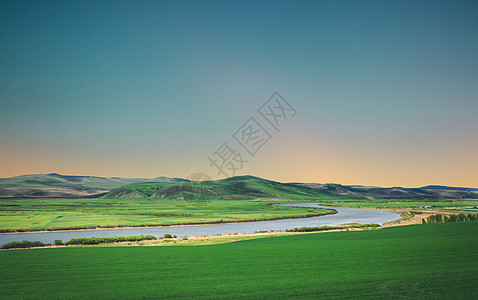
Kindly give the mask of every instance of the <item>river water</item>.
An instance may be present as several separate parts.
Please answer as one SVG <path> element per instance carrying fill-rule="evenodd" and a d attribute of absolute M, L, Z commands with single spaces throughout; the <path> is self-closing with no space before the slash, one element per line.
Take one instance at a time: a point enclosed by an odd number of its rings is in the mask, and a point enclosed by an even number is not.
<path fill-rule="evenodd" d="M 295 228 L 294 227 L 329 226 L 355 222 L 362 224 L 376 223 L 381 225 L 387 222 L 393 221 L 402 218 L 399 214 L 387 211 L 366 209 L 361 209 L 319 206 L 315 203 L 301 203 L 297 204 L 277 204 L 283 206 L 315 208 L 334 209 L 338 211 L 338 214 L 304 218 L 288 219 L 265 221 L 221 224 L 201 225 L 175 226 L 167 226 L 144 228 L 145 227 L 89 230 L 77 230 L 38 232 L 20 233 L 10 233 L 0 234 L 0 246 L 12 241 L 21 241 L 25 240 L 34 241 L 40 241 L 44 243 L 52 243 L 56 240 L 59 239 L 65 242 L 73 238 L 104 237 L 144 235 L 151 235 L 160 237 L 167 233 L 180 237 L 243 233 L 252 233 L 256 231 L 269 231 L 273 230 L 278 231 Z"/>

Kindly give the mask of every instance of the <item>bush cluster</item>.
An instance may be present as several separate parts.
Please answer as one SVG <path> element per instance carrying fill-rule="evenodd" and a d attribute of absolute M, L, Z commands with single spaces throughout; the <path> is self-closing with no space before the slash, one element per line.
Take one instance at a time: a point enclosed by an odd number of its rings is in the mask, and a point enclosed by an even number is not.
<path fill-rule="evenodd" d="M 65 243 L 62 242 L 62 240 L 55 240 L 54 243 L 56 245 L 87 245 L 105 243 L 110 243 L 127 241 L 132 242 L 132 241 L 153 240 L 157 238 L 152 235 L 141 235 L 139 236 L 128 236 L 106 237 L 98 238 L 94 237 L 88 238 L 74 238 Z M 50 246 L 50 244 L 45 244 L 39 241 L 29 241 L 25 240 L 21 242 L 13 241 L 15 242 L 10 242 L 2 246 L 2 249 L 23 248 L 39 247 Z"/>
<path fill-rule="evenodd" d="M 10 242 L 2 246 L 2 249 L 23 248 L 40 247 L 45 246 L 47 245 L 39 241 L 31 241 L 23 240 L 25 241 L 17 242 L 19 241 Z"/>
<path fill-rule="evenodd" d="M 139 236 L 125 236 L 109 237 L 95 238 L 97 237 L 85 238 L 74 238 L 65 243 L 67 245 L 87 245 L 105 243 L 111 243 L 129 241 L 129 242 L 134 241 L 151 240 L 156 239 L 156 237 L 151 235 L 141 235 Z"/>
<path fill-rule="evenodd" d="M 290 229 L 286 229 L 287 232 L 309 232 L 322 231 L 339 229 L 356 228 L 373 228 L 380 227 L 380 225 L 378 224 L 359 224 L 355 225 L 339 226 L 335 226 L 307 227 L 303 227 Z"/>
<path fill-rule="evenodd" d="M 422 219 L 422 223 L 424 224 L 428 223 L 428 224 L 433 223 L 437 223 L 458 222 L 469 222 L 478 221 L 478 214 L 468 214 L 460 213 L 462 214 L 454 215 L 443 215 L 439 214 L 431 215 L 426 219 Z"/>

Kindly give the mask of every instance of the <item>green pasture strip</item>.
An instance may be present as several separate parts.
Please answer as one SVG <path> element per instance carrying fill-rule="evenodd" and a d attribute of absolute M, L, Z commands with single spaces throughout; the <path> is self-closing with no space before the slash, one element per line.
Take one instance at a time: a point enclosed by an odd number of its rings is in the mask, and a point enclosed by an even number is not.
<path fill-rule="evenodd" d="M 265 202 L 249 200 L 234 201 L 226 200 L 190 201 L 155 199 L 130 199 L 126 200 L 116 199 L 112 200 L 106 199 L 19 199 L 15 200 L 0 200 L 0 231 L 21 231 L 96 228 L 101 227 L 148 226 L 216 223 L 250 221 L 319 215 L 330 211 L 307 208 L 301 208 L 281 207 L 269 205 Z"/>
<path fill-rule="evenodd" d="M 0 251 L 0 284 L 2 288 L 1 297 L 5 299 L 165 299 L 169 298 L 196 299 L 429 299 L 478 299 L 478 222 L 460 223 L 443 223 L 386 228 L 382 230 L 318 233 L 270 237 L 208 246 L 132 247 L 71 247 L 61 248 Z"/>
<path fill-rule="evenodd" d="M 409 208 L 411 209 L 420 207 L 421 205 L 433 207 L 437 208 L 460 207 L 471 207 L 478 206 L 478 201 L 463 201 L 441 200 L 437 200 L 433 201 L 429 200 L 425 201 L 420 201 L 405 199 L 396 199 L 392 200 L 388 199 L 384 199 L 380 200 L 373 200 L 363 201 L 349 200 L 329 201 L 325 201 L 319 200 L 320 205 L 325 205 L 339 207 L 367 208 L 391 208 L 404 209 Z"/>

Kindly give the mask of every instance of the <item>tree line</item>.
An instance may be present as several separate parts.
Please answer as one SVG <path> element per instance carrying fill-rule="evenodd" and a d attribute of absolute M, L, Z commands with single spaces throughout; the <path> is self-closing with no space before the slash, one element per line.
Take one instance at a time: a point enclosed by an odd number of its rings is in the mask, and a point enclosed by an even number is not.
<path fill-rule="evenodd" d="M 153 240 L 157 238 L 152 235 L 141 235 L 139 236 L 128 236 L 106 237 L 98 238 L 94 237 L 88 238 L 75 238 L 71 239 L 65 243 L 62 242 L 62 240 L 55 240 L 54 243 L 56 245 L 88 245 L 104 243 L 109 243 L 129 241 Z M 39 241 L 31 241 L 23 240 L 25 241 L 17 242 L 19 241 L 10 242 L 2 246 L 2 249 L 22 248 L 43 247 L 52 245 L 49 243 L 43 243 Z"/>
<path fill-rule="evenodd" d="M 467 222 L 478 221 L 478 214 L 474 214 L 468 213 L 470 214 L 459 213 L 461 214 L 453 215 L 444 215 L 440 214 L 430 215 L 426 220 L 422 217 L 422 223 L 424 224 L 437 223 L 458 222 Z"/>
<path fill-rule="evenodd" d="M 302 227 L 284 230 L 287 232 L 312 232 L 319 231 L 334 230 L 338 229 L 359 228 L 376 228 L 381 226 L 379 224 L 375 224 L 371 223 L 373 224 L 358 224 L 354 225 L 338 226 L 332 226 Z"/>

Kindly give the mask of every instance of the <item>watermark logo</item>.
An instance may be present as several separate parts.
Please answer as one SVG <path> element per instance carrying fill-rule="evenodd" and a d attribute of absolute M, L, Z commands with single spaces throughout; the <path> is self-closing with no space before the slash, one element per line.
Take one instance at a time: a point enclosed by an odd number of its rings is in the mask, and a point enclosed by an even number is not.
<path fill-rule="evenodd" d="M 298 113 L 279 93 L 275 92 L 258 110 L 260 114 L 276 131 L 280 131 L 279 130 L 281 123 L 289 118 L 293 117 Z"/>
<path fill-rule="evenodd" d="M 232 135 L 233 140 L 239 147 L 232 146 L 227 139 L 216 151 L 208 158 L 209 162 L 209 166 L 214 168 L 218 176 L 228 177 L 235 176 L 237 172 L 243 169 L 244 165 L 250 161 L 273 137 L 270 128 L 274 131 L 279 132 L 282 125 L 285 121 L 296 116 L 297 110 L 276 91 L 272 96 L 257 109 L 259 119 L 254 115 L 250 116 Z"/>
<path fill-rule="evenodd" d="M 254 117 L 250 117 L 233 135 L 233 138 L 246 150 L 249 155 L 253 156 L 273 137 Z"/>
<path fill-rule="evenodd" d="M 177 199 L 185 201 L 185 203 L 194 206 L 202 206 L 207 205 L 207 200 L 214 196 L 215 192 L 209 189 L 206 183 L 213 180 L 209 175 L 201 172 L 197 172 L 190 175 L 186 178 L 187 181 L 182 182 L 180 185 L 176 186 L 178 193 Z"/>
<path fill-rule="evenodd" d="M 257 109 L 257 113 L 250 116 L 232 135 L 232 140 L 226 140 L 208 157 L 209 167 L 214 168 L 216 176 L 227 177 L 235 176 L 237 172 L 243 169 L 245 165 L 251 161 L 255 156 L 273 137 L 271 132 L 279 132 L 281 127 L 285 121 L 296 116 L 297 110 L 276 91 L 272 96 Z M 189 175 L 187 182 L 183 182 L 178 188 L 180 193 L 178 199 L 183 200 L 188 204 L 196 206 L 203 205 L 207 205 L 207 199 L 222 197 L 219 192 L 208 186 L 207 181 L 213 180 L 208 174 L 200 172 Z"/>
<path fill-rule="evenodd" d="M 231 148 L 226 141 L 213 153 L 212 158 L 208 157 L 210 163 L 209 166 L 213 166 L 217 168 L 219 176 L 220 175 L 227 177 L 229 173 L 235 174 L 236 170 L 242 169 L 243 165 L 248 161 L 244 160 L 242 154 L 234 148 Z"/>

